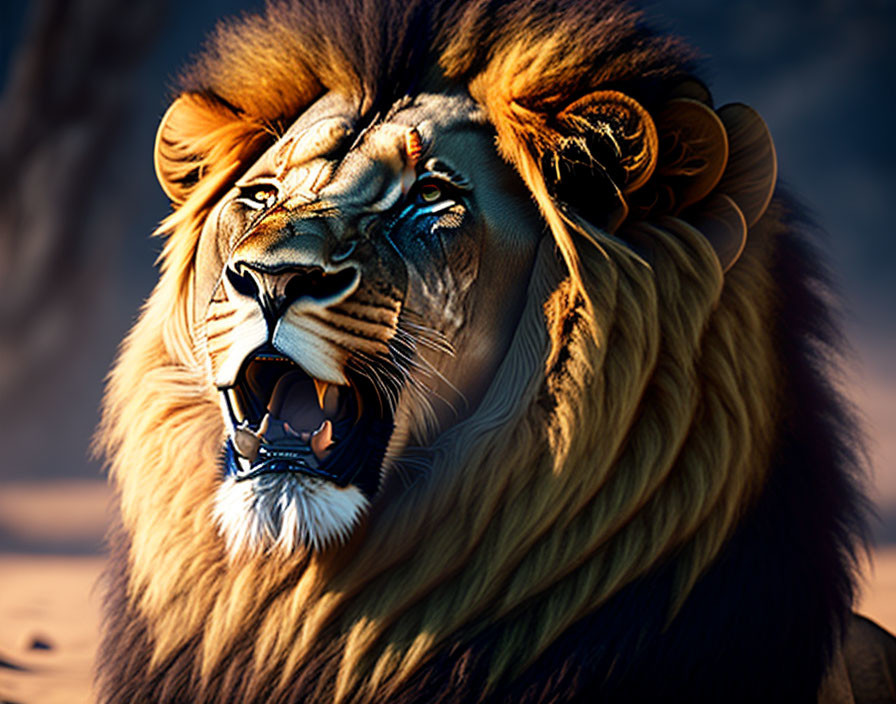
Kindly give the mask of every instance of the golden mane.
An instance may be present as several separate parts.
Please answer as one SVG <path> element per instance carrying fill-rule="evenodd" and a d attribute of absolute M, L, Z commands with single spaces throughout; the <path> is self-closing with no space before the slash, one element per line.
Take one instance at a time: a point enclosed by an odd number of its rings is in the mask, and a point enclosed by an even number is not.
<path fill-rule="evenodd" d="M 313 670 L 316 683 L 303 691 L 339 701 L 383 701 L 408 683 L 449 637 L 501 628 L 489 669 L 491 683 L 507 680 L 533 662 L 563 631 L 650 569 L 673 559 L 678 582 L 670 617 L 717 554 L 763 485 L 779 411 L 774 389 L 782 374 L 769 324 L 777 305 L 770 269 L 780 220 L 777 205 L 753 208 L 746 248 L 727 274 L 702 228 L 706 212 L 638 205 L 637 197 L 670 175 L 650 170 L 625 193 L 629 213 L 612 236 L 561 207 L 543 173 L 544 160 L 566 147 L 551 116 L 594 91 L 617 91 L 653 118 L 672 99 L 708 102 L 697 84 L 686 84 L 687 55 L 677 42 L 647 32 L 638 15 L 609 2 L 553 4 L 533 1 L 493 8 L 489 2 L 341 2 L 276 3 L 267 12 L 222 25 L 184 80 L 184 99 L 195 103 L 194 120 L 160 136 L 159 153 L 197 147 L 204 156 L 183 172 L 166 174 L 183 188 L 169 194 L 179 205 L 159 229 L 166 235 L 161 280 L 124 345 L 109 384 L 101 435 L 120 497 L 130 614 L 146 623 L 150 641 L 149 672 L 163 670 L 189 650 L 198 693 L 228 685 L 243 698 L 286 693 L 303 669 Z M 224 427 L 190 330 L 189 285 L 198 232 L 217 196 L 287 124 L 326 89 L 363 95 L 371 115 L 407 92 L 438 91 L 460 84 L 489 111 L 500 154 L 516 167 L 532 193 L 554 237 L 541 247 L 525 310 L 507 358 L 476 414 L 442 435 L 431 449 L 431 471 L 366 523 L 348 545 L 334 552 L 229 559 L 211 515 Z M 721 182 L 729 195 L 747 187 L 734 149 Z M 763 173 L 761 188 L 770 194 L 775 174 Z M 621 241 L 642 243 L 637 253 Z"/>

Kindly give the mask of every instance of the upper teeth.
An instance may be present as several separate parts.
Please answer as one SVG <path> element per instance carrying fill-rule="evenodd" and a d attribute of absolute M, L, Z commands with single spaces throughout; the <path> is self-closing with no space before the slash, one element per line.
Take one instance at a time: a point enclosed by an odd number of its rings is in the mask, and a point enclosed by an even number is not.
<path fill-rule="evenodd" d="M 321 381 L 317 379 L 313 380 L 316 392 L 316 396 L 320 407 L 324 411 L 325 397 L 328 389 L 329 383 Z"/>

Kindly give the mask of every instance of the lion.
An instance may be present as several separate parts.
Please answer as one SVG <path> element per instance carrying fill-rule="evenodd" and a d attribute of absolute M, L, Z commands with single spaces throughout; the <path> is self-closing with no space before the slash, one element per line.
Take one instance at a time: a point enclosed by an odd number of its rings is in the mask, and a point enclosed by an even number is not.
<path fill-rule="evenodd" d="M 809 224 L 778 186 L 774 144 L 759 114 L 741 103 L 716 107 L 683 42 L 653 30 L 639 13 L 617 2 L 278 0 L 262 11 L 222 23 L 188 70 L 157 134 L 154 167 L 174 211 L 162 222 L 161 278 L 121 350 L 108 386 L 100 437 L 120 502 L 120 523 L 113 533 L 98 681 L 101 701 L 240 702 L 854 701 L 883 686 L 889 635 L 849 615 L 865 524 L 853 425 L 830 381 L 836 336 Z M 878 667 L 858 673 L 853 640 L 876 652 Z"/>

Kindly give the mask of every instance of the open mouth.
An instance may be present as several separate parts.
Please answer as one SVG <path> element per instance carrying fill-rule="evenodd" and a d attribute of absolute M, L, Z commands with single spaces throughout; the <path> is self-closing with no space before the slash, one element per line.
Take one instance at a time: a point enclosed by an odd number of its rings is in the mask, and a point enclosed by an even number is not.
<path fill-rule="evenodd" d="M 300 366 L 271 346 L 267 345 L 253 352 L 245 361 L 234 385 L 219 389 L 229 422 L 229 437 L 225 447 L 226 471 L 239 482 L 268 474 L 303 474 L 331 482 L 341 487 L 355 485 L 370 499 L 376 492 L 385 450 L 394 428 L 393 418 L 370 384 L 363 379 L 351 379 L 348 385 L 334 385 L 311 378 Z"/>

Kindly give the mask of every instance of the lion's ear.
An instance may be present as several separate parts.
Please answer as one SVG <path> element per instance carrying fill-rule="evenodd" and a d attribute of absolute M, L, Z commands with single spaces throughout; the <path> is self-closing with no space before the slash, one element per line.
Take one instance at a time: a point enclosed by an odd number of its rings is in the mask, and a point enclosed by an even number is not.
<path fill-rule="evenodd" d="M 173 203 L 181 204 L 201 178 L 205 154 L 202 148 L 203 136 L 219 127 L 226 118 L 211 101 L 196 94 L 186 93 L 178 97 L 164 114 L 156 135 L 154 154 L 154 164 L 157 178 L 164 192 Z"/>
<path fill-rule="evenodd" d="M 269 135 L 259 124 L 242 116 L 234 107 L 212 95 L 196 93 L 184 93 L 177 98 L 164 114 L 156 135 L 154 161 L 157 178 L 164 192 L 175 205 L 181 205 L 204 178 L 213 173 L 224 169 L 231 171 L 247 159 L 257 155 L 269 140 Z"/>
<path fill-rule="evenodd" d="M 715 250 L 723 271 L 730 269 L 743 251 L 749 228 L 759 220 L 770 202 L 777 179 L 777 164 L 774 146 L 767 126 L 754 110 L 742 104 L 729 104 L 715 111 L 705 101 L 689 97 L 678 97 L 669 101 L 655 113 L 660 149 L 655 175 L 639 192 L 632 194 L 630 201 L 634 216 L 642 218 L 670 215 L 685 220 L 700 230 Z"/>
<path fill-rule="evenodd" d="M 715 111 L 708 91 L 696 81 L 687 81 L 666 102 L 651 113 L 629 96 L 614 90 L 597 91 L 573 102 L 544 123 L 538 139 L 532 141 L 541 155 L 541 168 L 548 191 L 560 208 L 571 208 L 589 223 L 613 234 L 625 223 L 670 215 L 687 221 L 699 228 L 714 249 L 724 272 L 736 262 L 745 245 L 748 229 L 761 217 L 769 203 L 776 181 L 777 167 L 774 147 L 767 127 L 757 113 L 743 104 L 727 105 Z M 625 227 L 617 233 L 625 241 Z"/>
<path fill-rule="evenodd" d="M 655 125 L 649 114 L 637 101 L 619 91 L 605 90 L 592 93 L 572 103 L 557 114 L 550 125 L 551 145 L 543 150 L 542 167 L 546 186 L 557 203 L 574 208 L 589 223 L 609 232 L 613 232 L 629 213 L 626 196 L 644 185 L 650 178 L 656 166 L 658 153 L 658 137 Z"/>
<path fill-rule="evenodd" d="M 777 156 L 772 137 L 763 119 L 755 110 L 745 104 L 733 103 L 719 108 L 718 114 L 727 132 L 729 143 L 729 159 L 716 191 L 729 195 L 743 213 L 748 226 L 755 224 L 765 211 L 771 200 L 777 179 Z"/>

